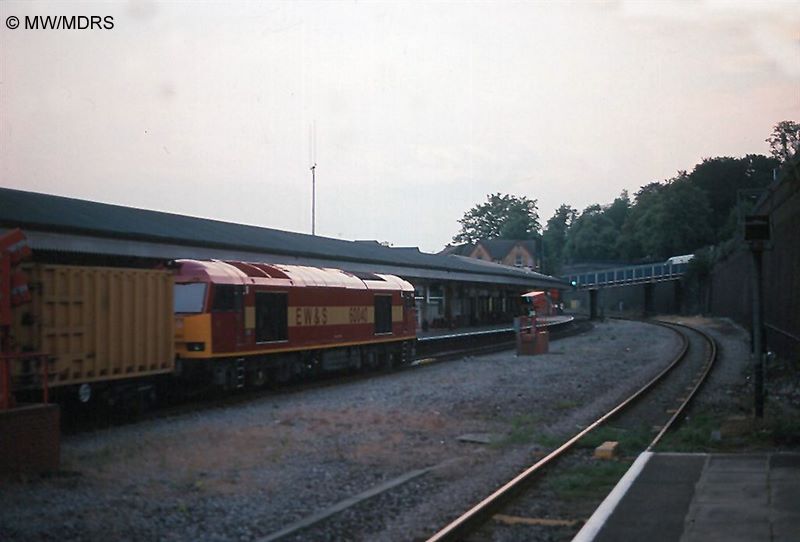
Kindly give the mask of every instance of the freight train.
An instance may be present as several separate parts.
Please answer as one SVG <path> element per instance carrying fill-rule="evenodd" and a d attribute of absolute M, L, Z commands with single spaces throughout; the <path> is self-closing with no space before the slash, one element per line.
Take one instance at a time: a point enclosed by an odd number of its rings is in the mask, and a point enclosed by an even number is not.
<path fill-rule="evenodd" d="M 176 260 L 156 269 L 141 269 L 28 263 L 20 268 L 27 278 L 25 300 L 12 306 L 4 334 L 4 353 L 14 392 L 41 390 L 45 383 L 50 393 L 87 402 L 99 395 L 113 402 L 129 394 L 149 394 L 166 382 L 179 388 L 208 385 L 226 389 L 252 387 L 346 369 L 390 367 L 410 362 L 415 351 L 416 325 L 413 286 L 394 275 L 348 272 L 339 269 L 220 260 Z"/>

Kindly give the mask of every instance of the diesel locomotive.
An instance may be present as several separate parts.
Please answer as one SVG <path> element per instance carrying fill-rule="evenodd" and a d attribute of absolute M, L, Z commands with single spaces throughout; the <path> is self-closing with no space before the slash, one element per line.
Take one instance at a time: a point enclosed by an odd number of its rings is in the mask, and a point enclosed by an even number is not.
<path fill-rule="evenodd" d="M 352 273 L 332 268 L 225 261 L 178 260 L 176 264 L 174 293 L 176 374 L 189 379 L 208 379 L 225 388 L 263 385 L 269 380 L 286 381 L 293 377 L 312 376 L 321 372 L 363 367 L 372 368 L 397 365 L 412 360 L 415 336 L 414 290 L 411 284 L 395 276 L 369 273 Z"/>

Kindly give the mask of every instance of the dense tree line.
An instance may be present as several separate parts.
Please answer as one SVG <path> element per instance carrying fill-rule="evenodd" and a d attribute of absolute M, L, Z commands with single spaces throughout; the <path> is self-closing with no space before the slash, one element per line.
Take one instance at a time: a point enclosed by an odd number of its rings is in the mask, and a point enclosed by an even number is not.
<path fill-rule="evenodd" d="M 673 179 L 645 184 L 631 199 L 626 191 L 608 205 L 592 204 L 580 213 L 564 204 L 559 208 L 543 233 L 545 241 L 545 272 L 558 273 L 564 264 L 586 261 L 662 261 L 672 256 L 691 253 L 703 246 L 718 244 L 734 235 L 742 205 L 748 202 L 746 189 L 762 188 L 770 183 L 780 160 L 760 155 L 748 155 L 742 158 L 722 157 L 705 159 L 690 172 L 681 171 Z"/>
<path fill-rule="evenodd" d="M 734 236 L 741 215 L 746 213 L 756 189 L 765 187 L 772 181 L 774 170 L 796 153 L 800 144 L 800 123 L 785 121 L 777 124 L 767 141 L 770 145 L 772 157 L 752 153 L 741 158 L 721 157 L 704 159 L 689 172 L 681 171 L 674 177 L 662 182 L 652 182 L 643 186 L 631 198 L 626 190 L 607 205 L 592 204 L 580 212 L 567 204 L 562 204 L 541 230 L 536 202 L 523 197 L 495 194 L 489 195 L 487 202 L 468 211 L 460 221 L 462 228 L 454 242 L 475 242 L 481 239 L 541 239 L 544 261 L 544 272 L 558 275 L 564 265 L 577 262 L 596 261 L 642 262 L 664 260 L 672 256 L 692 253 L 703 247 L 718 244 Z"/>

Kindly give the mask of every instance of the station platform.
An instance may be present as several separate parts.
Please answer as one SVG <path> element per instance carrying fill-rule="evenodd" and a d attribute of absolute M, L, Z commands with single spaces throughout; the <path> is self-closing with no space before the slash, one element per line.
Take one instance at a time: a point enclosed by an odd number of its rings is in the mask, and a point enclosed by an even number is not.
<path fill-rule="evenodd" d="M 787 542 L 800 540 L 800 453 L 724 454 L 687 454 L 646 452 L 640 455 L 629 470 L 576 536 L 572 542 L 605 541 L 688 542 Z"/>
<path fill-rule="evenodd" d="M 427 331 L 417 331 L 417 335 L 418 339 L 427 339 L 464 336 L 510 332 L 514 331 L 513 324 L 501 324 L 492 326 L 484 326 L 464 327 L 451 329 L 443 328 L 431 329 Z M 575 316 L 569 315 L 555 315 L 553 316 L 543 316 L 537 317 L 537 327 L 551 327 L 567 323 L 573 320 Z"/>

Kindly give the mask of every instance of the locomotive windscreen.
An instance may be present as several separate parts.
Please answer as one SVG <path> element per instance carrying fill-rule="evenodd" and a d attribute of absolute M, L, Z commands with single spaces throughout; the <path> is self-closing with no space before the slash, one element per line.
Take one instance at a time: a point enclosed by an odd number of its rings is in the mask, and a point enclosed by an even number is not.
<path fill-rule="evenodd" d="M 199 313 L 203 311 L 207 284 L 203 283 L 176 283 L 174 286 L 174 313 Z"/>

